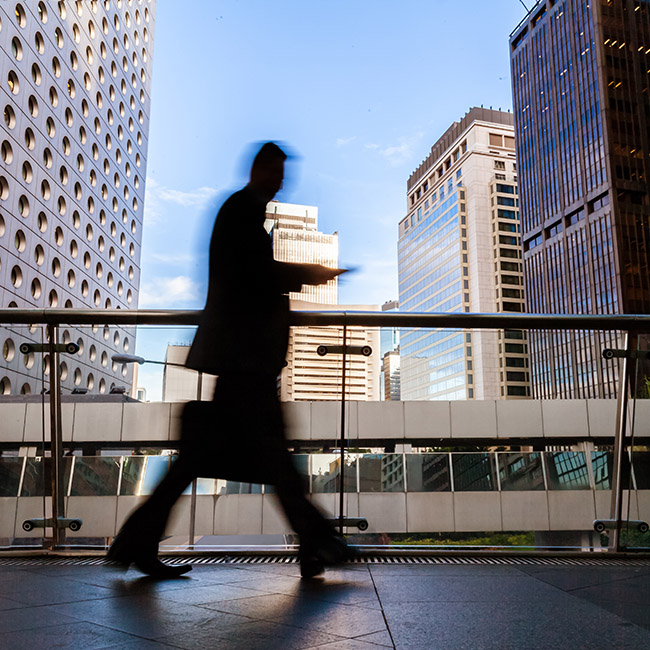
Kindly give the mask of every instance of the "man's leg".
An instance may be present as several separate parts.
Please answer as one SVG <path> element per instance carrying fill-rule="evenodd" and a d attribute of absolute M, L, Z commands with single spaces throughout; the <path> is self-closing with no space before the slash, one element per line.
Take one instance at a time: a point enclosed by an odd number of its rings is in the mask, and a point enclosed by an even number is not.
<path fill-rule="evenodd" d="M 191 570 L 191 565 L 171 566 L 163 564 L 157 557 L 160 540 L 164 532 L 173 505 L 195 477 L 192 465 L 183 459 L 182 454 L 172 465 L 170 470 L 144 504 L 131 514 L 120 530 L 108 552 L 107 557 L 125 566 L 134 563 L 142 572 L 154 577 L 163 578 L 175 578 Z"/>

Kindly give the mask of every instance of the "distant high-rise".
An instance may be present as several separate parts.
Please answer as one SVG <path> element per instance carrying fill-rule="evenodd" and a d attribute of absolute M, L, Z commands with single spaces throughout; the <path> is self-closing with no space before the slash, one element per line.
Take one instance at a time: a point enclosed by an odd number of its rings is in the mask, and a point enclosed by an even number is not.
<path fill-rule="evenodd" d="M 650 2 L 634 0 L 545 0 L 537 4 L 511 36 L 510 43 L 521 199 L 527 310 L 538 313 L 650 313 L 650 53 Z M 565 397 L 580 398 L 611 397 L 616 394 L 616 364 L 602 360 L 602 348 L 617 345 L 615 335 L 599 333 L 579 334 L 556 332 L 531 333 L 531 358 L 534 395 L 541 398 Z"/>
<path fill-rule="evenodd" d="M 401 400 L 400 383 L 400 366 L 399 335 L 400 329 L 396 327 L 383 327 L 380 332 L 381 381 L 383 389 L 383 399 L 397 401 Z M 385 302 L 382 306 L 382 311 L 398 311 L 399 307 L 398 301 L 393 300 Z"/>
<path fill-rule="evenodd" d="M 77 308 L 136 308 L 138 300 L 147 150 L 155 0 L 129 0 L 37 2 L 0 2 L 0 69 L 3 73 L 0 94 L 4 117 L 0 130 L 2 166 L 0 170 L 0 307 Z M 60 338 L 80 343 L 79 354 L 61 356 L 60 373 L 63 388 L 105 393 L 115 384 L 130 384 L 131 369 L 110 361 L 113 354 L 134 351 L 135 331 L 117 327 L 64 328 Z M 34 329 L 17 327 L 1 329 L 4 361 L 0 373 L 0 394 L 25 394 L 42 391 L 41 366 L 47 379 L 51 369 L 48 356 L 18 353 L 20 343 L 40 337 Z"/>
<path fill-rule="evenodd" d="M 522 312 L 524 305 L 513 119 L 510 113 L 473 107 L 460 122 L 455 122 L 433 146 L 430 153 L 408 180 L 407 191 L 408 214 L 399 224 L 398 256 L 399 306 L 401 312 Z M 496 399 L 529 396 L 527 343 L 521 331 L 472 331 L 418 329 L 402 331 L 400 339 L 401 363 L 401 399 L 408 400 Z"/>
<path fill-rule="evenodd" d="M 319 345 L 341 345 L 341 328 L 329 327 L 292 327 L 289 336 L 286 366 L 280 376 L 280 397 L 284 401 L 321 400 L 341 400 L 341 356 L 334 354 L 323 356 L 316 354 Z M 338 234 L 329 235 L 318 231 L 318 207 L 281 203 L 273 201 L 267 205 L 266 226 L 272 237 L 275 260 L 294 263 L 317 263 L 333 268 L 338 267 Z M 379 331 L 351 326 L 348 330 L 348 344 L 359 346 L 371 345 L 374 353 L 369 357 L 360 356 L 348 357 L 346 399 L 362 401 L 379 399 Z M 303 286 L 302 291 L 289 294 L 291 309 L 304 311 L 338 309 L 337 280 L 319 286 Z M 163 401 L 183 401 L 194 399 L 197 393 L 197 376 L 195 372 L 169 364 L 165 369 L 163 384 Z M 189 346 L 168 346 L 167 361 L 176 364 L 183 364 L 189 350 Z M 202 390 L 204 395 L 214 390 L 214 377 L 205 376 L 203 380 Z M 360 310 L 373 310 L 374 306 L 361 305 L 345 307 Z"/>
<path fill-rule="evenodd" d="M 338 233 L 326 234 L 318 231 L 318 207 L 283 203 L 272 201 L 267 206 L 266 228 L 271 232 L 275 260 L 297 263 L 316 263 L 335 269 L 338 265 Z M 305 285 L 300 292 L 290 293 L 290 298 L 305 301 L 326 304 L 338 304 L 338 282 L 336 278 L 326 284 L 317 286 Z"/>
<path fill-rule="evenodd" d="M 320 357 L 317 352 L 318 345 L 336 345 L 341 343 L 341 328 L 292 327 L 290 333 L 287 360 L 287 365 L 281 374 L 280 389 L 281 399 L 285 401 L 316 400 L 339 400 L 341 396 L 341 356 L 332 354 Z M 338 267 L 338 237 L 336 233 L 329 235 L 318 231 L 318 207 L 290 204 L 273 201 L 267 205 L 267 229 L 271 232 L 275 260 L 294 263 L 315 263 L 334 268 Z M 346 398 L 360 401 L 380 399 L 379 377 L 380 357 L 378 332 L 363 328 L 349 328 L 347 343 L 360 346 L 369 345 L 374 349 L 371 357 L 351 356 L 348 361 Z M 324 310 L 338 308 L 338 283 L 336 279 L 324 285 L 316 286 L 304 285 L 300 293 L 290 293 L 292 310 Z M 364 305 L 360 306 L 345 306 L 349 309 L 369 310 L 377 307 Z"/>

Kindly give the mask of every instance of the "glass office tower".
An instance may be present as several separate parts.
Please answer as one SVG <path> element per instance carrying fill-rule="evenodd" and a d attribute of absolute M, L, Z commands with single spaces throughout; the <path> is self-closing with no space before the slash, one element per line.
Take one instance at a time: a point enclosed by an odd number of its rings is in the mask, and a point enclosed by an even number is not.
<path fill-rule="evenodd" d="M 536 313 L 647 313 L 650 309 L 650 277 L 648 245 L 650 241 L 648 159 L 650 152 L 650 2 L 635 0 L 546 0 L 538 3 L 510 37 L 527 303 L 528 311 Z M 619 345 L 615 335 L 545 332 L 531 335 L 531 357 L 534 397 L 612 398 L 616 391 L 616 364 L 602 360 L 602 348 Z"/>
<path fill-rule="evenodd" d="M 510 113 L 473 107 L 460 121 L 454 123 L 433 146 L 429 155 L 409 178 L 407 186 L 407 215 L 399 224 L 398 256 L 399 304 L 401 312 L 522 312 L 524 303 L 513 118 Z M 401 400 L 424 400 L 493 399 L 527 397 L 529 393 L 527 342 L 520 331 L 488 331 L 428 330 L 419 328 L 402 332 L 400 337 L 401 367 Z"/>

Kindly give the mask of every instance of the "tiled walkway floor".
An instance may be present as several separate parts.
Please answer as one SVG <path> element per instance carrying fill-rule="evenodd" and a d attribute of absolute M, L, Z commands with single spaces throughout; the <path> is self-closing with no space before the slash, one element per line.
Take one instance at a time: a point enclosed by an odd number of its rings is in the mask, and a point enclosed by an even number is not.
<path fill-rule="evenodd" d="M 56 566 L 0 567 L 0 647 L 10 650 L 50 648 L 147 650 L 177 648 L 189 650 L 219 648 L 254 650 L 317 648 L 321 650 L 375 650 L 379 648 L 467 650 L 640 649 L 650 649 L 650 567 L 403 565 L 350 565 L 328 572 L 322 581 L 300 581 L 297 564 L 226 565 L 198 565 L 184 578 L 172 581 L 153 581 L 133 571 L 122 573 L 105 566 Z"/>

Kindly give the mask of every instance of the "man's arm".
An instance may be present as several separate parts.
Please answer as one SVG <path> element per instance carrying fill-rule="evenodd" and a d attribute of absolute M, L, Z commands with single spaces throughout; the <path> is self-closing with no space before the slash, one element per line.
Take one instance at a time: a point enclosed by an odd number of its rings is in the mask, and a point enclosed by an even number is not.
<path fill-rule="evenodd" d="M 279 288 L 282 293 L 297 292 L 301 290 L 302 285 L 306 284 L 311 285 L 319 285 L 327 283 L 346 271 L 346 269 L 333 269 L 317 264 L 311 264 L 291 263 L 274 261 L 274 268 L 277 282 Z"/>

